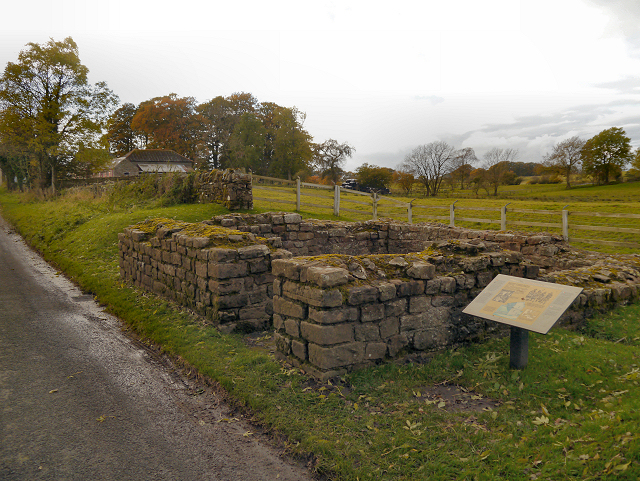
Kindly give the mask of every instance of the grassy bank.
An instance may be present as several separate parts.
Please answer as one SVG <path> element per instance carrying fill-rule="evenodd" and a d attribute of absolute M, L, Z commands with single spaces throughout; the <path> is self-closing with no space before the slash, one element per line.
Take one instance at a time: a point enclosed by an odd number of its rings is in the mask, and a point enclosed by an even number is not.
<path fill-rule="evenodd" d="M 591 321 L 581 333 L 555 329 L 547 336 L 531 335 L 529 367 L 519 373 L 508 368 L 508 339 L 499 339 L 437 354 L 427 362 L 398 362 L 354 373 L 336 385 L 316 385 L 296 370 L 274 360 L 268 350 L 235 335 L 222 335 L 185 310 L 122 282 L 117 273 L 117 234 L 125 227 L 149 217 L 172 217 L 187 221 L 202 220 L 225 211 L 213 205 L 118 207 L 90 199 L 70 198 L 49 202 L 21 202 L 18 196 L 0 193 L 2 213 L 32 245 L 139 334 L 189 362 L 203 374 L 219 382 L 238 402 L 253 411 L 255 418 L 288 437 L 290 451 L 317 455 L 316 471 L 343 480 L 488 479 L 522 480 L 541 479 L 638 479 L 640 475 L 640 449 L 638 429 L 640 422 L 640 375 L 638 354 L 640 341 L 640 306 L 634 305 Z"/>

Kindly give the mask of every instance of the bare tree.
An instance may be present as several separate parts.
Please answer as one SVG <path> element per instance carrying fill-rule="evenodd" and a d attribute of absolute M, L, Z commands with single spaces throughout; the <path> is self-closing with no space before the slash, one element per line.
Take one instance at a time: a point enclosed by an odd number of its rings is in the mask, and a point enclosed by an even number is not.
<path fill-rule="evenodd" d="M 487 182 L 494 190 L 493 195 L 497 196 L 498 188 L 504 181 L 505 174 L 510 171 L 510 163 L 514 161 L 518 155 L 518 149 L 511 149 L 493 148 L 484 155 L 484 167 L 486 171 L 485 177 Z"/>
<path fill-rule="evenodd" d="M 473 169 L 472 165 L 478 161 L 475 153 L 472 148 L 464 148 L 455 152 L 451 165 L 451 169 L 452 183 L 460 183 L 460 189 L 464 189 L 465 180 L 466 181 L 470 179 L 470 174 Z"/>
<path fill-rule="evenodd" d="M 316 144 L 314 150 L 314 162 L 322 177 L 329 177 L 336 185 L 343 171 L 342 167 L 346 161 L 347 157 L 351 157 L 355 151 L 355 148 L 346 142 L 342 144 L 333 139 L 329 139 L 321 144 Z"/>
<path fill-rule="evenodd" d="M 413 171 L 414 174 L 425 187 L 426 195 L 433 196 L 437 195 L 444 177 L 451 169 L 451 163 L 455 153 L 455 149 L 444 141 L 437 141 L 428 144 L 416 147 L 410 154 L 405 157 L 404 164 Z"/>
<path fill-rule="evenodd" d="M 566 189 L 571 188 L 570 181 L 570 175 L 578 170 L 582 160 L 582 152 L 585 141 L 576 136 L 554 145 L 551 153 L 544 155 L 544 165 L 566 176 Z"/>

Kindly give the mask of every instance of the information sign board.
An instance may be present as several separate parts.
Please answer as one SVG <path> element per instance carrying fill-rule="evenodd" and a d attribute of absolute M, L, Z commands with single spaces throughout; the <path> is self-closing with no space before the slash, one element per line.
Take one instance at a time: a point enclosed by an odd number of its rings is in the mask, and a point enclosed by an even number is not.
<path fill-rule="evenodd" d="M 546 334 L 581 292 L 582 288 L 538 281 L 524 278 L 520 278 L 504 275 L 498 275 L 462 312 L 530 331 Z"/>

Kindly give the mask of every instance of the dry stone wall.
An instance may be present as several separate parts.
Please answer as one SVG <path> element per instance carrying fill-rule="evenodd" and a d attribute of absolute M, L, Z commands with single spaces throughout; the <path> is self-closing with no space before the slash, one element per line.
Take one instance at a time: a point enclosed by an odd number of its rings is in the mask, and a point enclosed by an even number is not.
<path fill-rule="evenodd" d="M 228 169 L 224 171 L 216 170 L 199 174 L 196 183 L 199 190 L 199 202 L 204 203 L 218 203 L 223 205 L 230 210 L 252 209 L 253 205 L 252 182 L 251 175 L 238 170 Z"/>
<path fill-rule="evenodd" d="M 261 239 L 249 233 L 217 228 L 204 224 L 192 224 L 163 219 L 157 219 L 141 223 L 126 229 L 119 236 L 120 275 L 134 284 L 188 307 L 211 320 L 223 331 L 267 329 L 271 324 L 273 277 L 271 273 L 271 262 L 275 259 L 291 256 L 288 252 L 278 249 L 279 239 Z"/>
<path fill-rule="evenodd" d="M 355 369 L 396 357 L 402 352 L 433 351 L 478 339 L 508 329 L 503 325 L 464 314 L 462 310 L 498 274 L 532 278 L 538 277 L 540 267 L 525 263 L 522 254 L 513 251 L 460 253 L 460 246 L 454 243 L 417 254 L 360 257 L 346 256 L 326 256 L 322 258 L 295 258 L 273 261 L 272 270 L 275 277 L 273 320 L 278 351 L 287 359 L 318 378 L 325 380 Z M 561 319 L 560 323 L 569 324 L 580 322 L 595 311 L 637 299 L 640 274 L 637 269 L 628 267 L 619 271 L 607 287 L 587 287 Z M 594 278 L 583 269 L 572 273 L 576 282 L 580 277 L 585 285 L 592 283 Z M 558 272 L 545 280 L 566 281 L 567 273 Z"/>
<path fill-rule="evenodd" d="M 253 233 L 267 238 L 278 237 L 282 240 L 283 248 L 289 250 L 295 256 L 310 256 L 330 254 L 364 255 L 369 254 L 401 254 L 421 251 L 440 241 L 458 240 L 462 243 L 470 243 L 496 250 L 501 249 L 519 252 L 525 255 L 530 262 L 545 268 L 555 266 L 561 261 L 561 267 L 575 267 L 581 264 L 578 259 L 573 259 L 571 265 L 566 265 L 566 260 L 555 257 L 559 253 L 568 250 L 568 246 L 559 235 L 543 234 L 527 234 L 515 232 L 504 232 L 475 230 L 462 228 L 453 228 L 437 223 L 408 224 L 384 219 L 373 221 L 353 222 L 326 221 L 313 219 L 303 220 L 299 214 L 278 212 L 261 214 L 235 214 L 214 217 L 214 222 L 220 226 Z"/>
<path fill-rule="evenodd" d="M 640 256 L 604 256 L 572 249 L 558 236 L 450 228 L 437 223 L 412 225 L 383 220 L 355 223 L 305 220 L 297 213 L 269 213 L 256 215 L 232 214 L 196 224 L 156 218 L 126 229 L 119 237 L 121 276 L 140 286 L 188 307 L 209 318 L 224 331 L 275 328 L 278 350 L 284 357 L 322 379 L 413 351 L 427 352 L 478 339 L 505 329 L 498 324 L 462 314 L 462 310 L 498 273 L 578 286 L 585 289 L 560 322 L 577 324 L 590 314 L 638 299 L 640 280 Z"/>

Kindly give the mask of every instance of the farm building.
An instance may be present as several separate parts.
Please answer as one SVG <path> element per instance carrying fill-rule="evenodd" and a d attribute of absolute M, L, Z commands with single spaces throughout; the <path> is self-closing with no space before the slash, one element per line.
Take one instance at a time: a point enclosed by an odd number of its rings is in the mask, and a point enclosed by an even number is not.
<path fill-rule="evenodd" d="M 146 173 L 187 172 L 193 171 L 193 161 L 171 150 L 136 149 L 121 157 L 114 159 L 108 170 L 98 174 L 99 177 L 116 177 L 135 176 Z"/>

